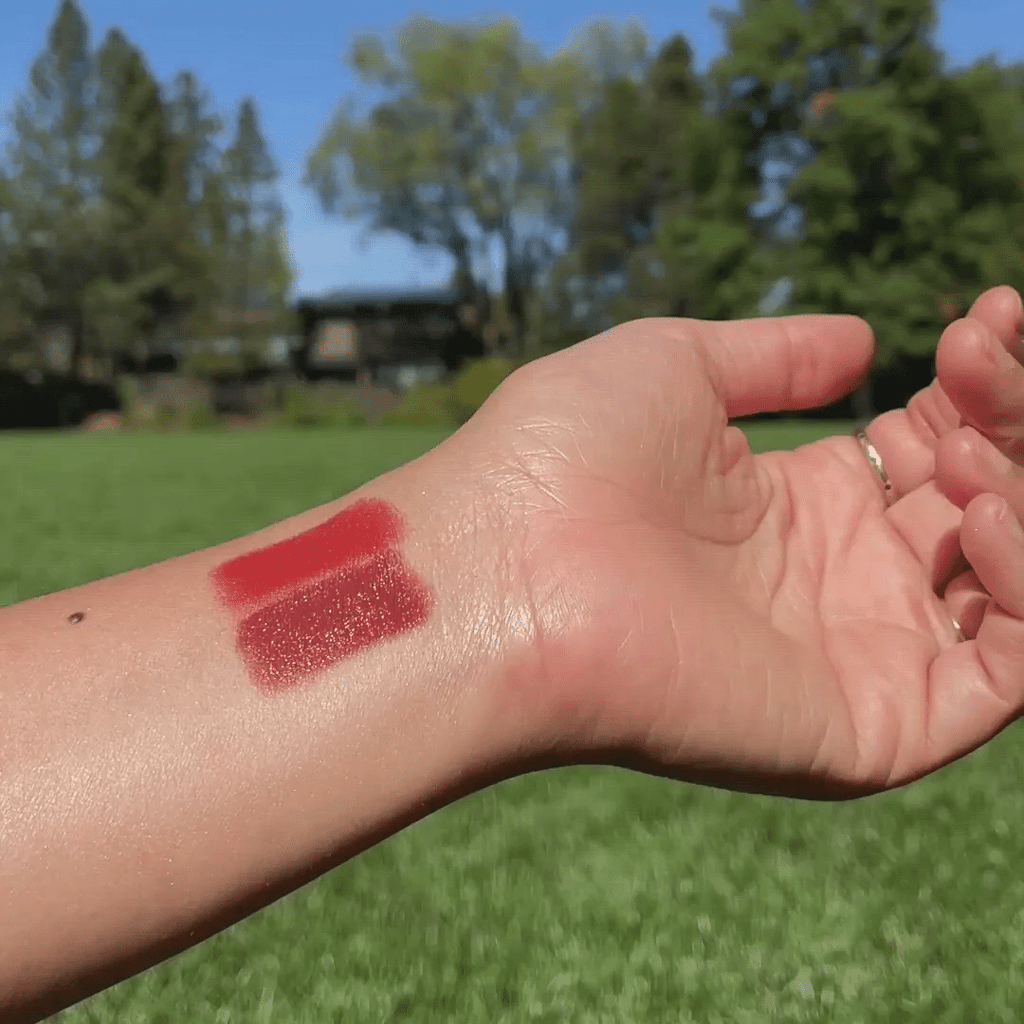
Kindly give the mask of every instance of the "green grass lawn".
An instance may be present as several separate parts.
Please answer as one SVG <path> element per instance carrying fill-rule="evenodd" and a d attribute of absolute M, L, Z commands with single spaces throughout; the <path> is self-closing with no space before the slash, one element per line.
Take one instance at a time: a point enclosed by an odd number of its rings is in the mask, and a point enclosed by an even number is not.
<path fill-rule="evenodd" d="M 282 1022 L 672 1022 L 879 1021 L 963 1022 L 1020 1021 L 1024 1004 L 1024 845 L 1013 833 L 1024 821 L 1024 746 L 1013 728 L 982 751 L 904 791 L 846 804 L 821 805 L 719 792 L 608 769 L 563 769 L 511 781 L 446 808 L 212 940 L 61 1015 L 64 1022 Z M 338 496 L 439 442 L 441 432 L 383 431 L 141 435 L 0 435 L 0 604 L 24 599 L 226 540 Z M 768 423 L 747 426 L 755 450 L 799 444 L 848 425 Z"/>

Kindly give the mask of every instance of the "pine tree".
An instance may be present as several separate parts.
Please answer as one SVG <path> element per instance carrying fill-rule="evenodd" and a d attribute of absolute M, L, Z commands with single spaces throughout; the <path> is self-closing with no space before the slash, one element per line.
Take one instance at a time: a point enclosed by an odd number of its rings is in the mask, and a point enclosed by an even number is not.
<path fill-rule="evenodd" d="M 12 119 L 14 133 L 0 177 L 0 344 L 36 343 L 50 323 L 67 329 L 71 335 L 70 371 L 78 375 L 87 349 L 111 352 L 133 348 L 144 358 L 154 343 L 223 332 L 217 311 L 243 310 L 241 333 L 249 333 L 254 313 L 262 318 L 261 336 L 282 326 L 292 271 L 285 249 L 283 212 L 275 189 L 276 175 L 251 100 L 242 104 L 231 149 L 223 154 L 216 145 L 223 125 L 192 72 L 179 73 L 165 96 L 140 50 L 117 28 L 110 30 L 95 54 L 90 51 L 87 25 L 74 0 L 62 0 L 25 92 L 16 103 Z"/>
<path fill-rule="evenodd" d="M 179 294 L 187 312 L 185 332 L 192 338 L 208 337 L 215 332 L 226 228 L 225 198 L 221 180 L 221 155 L 217 142 L 225 125 L 213 108 L 211 98 L 193 73 L 185 70 L 174 78 L 166 105 L 170 134 L 168 210 L 175 210 L 176 234 L 186 270 L 179 284 Z"/>
<path fill-rule="evenodd" d="M 278 173 L 260 128 L 255 106 L 251 98 L 245 98 L 239 107 L 233 141 L 223 155 L 222 171 L 208 198 L 213 205 L 220 208 L 222 219 L 213 229 L 219 237 L 215 244 L 222 247 L 222 268 L 220 296 L 224 313 L 231 319 L 248 359 L 254 359 L 256 350 L 283 321 L 292 274 L 284 240 L 284 213 L 276 188 Z"/>
<path fill-rule="evenodd" d="M 59 323 L 70 331 L 69 371 L 78 376 L 85 350 L 87 290 L 95 269 L 93 264 L 98 236 L 95 166 L 98 139 L 94 116 L 96 79 L 87 23 L 73 0 L 62 0 L 47 35 L 46 47 L 33 64 L 27 89 L 15 102 L 11 120 L 13 136 L 6 159 L 3 269 L 0 275 L 0 298 L 11 310 L 20 310 L 19 325 Z"/>
<path fill-rule="evenodd" d="M 670 315 L 720 319 L 755 315 L 769 276 L 765 263 L 766 233 L 754 210 L 761 174 L 758 156 L 762 143 L 762 130 L 733 110 L 726 92 L 711 78 L 700 79 L 692 70 L 689 48 L 678 45 L 664 49 L 661 60 L 652 67 L 651 86 L 657 112 L 656 136 L 665 140 L 664 199 L 659 209 L 653 241 L 657 277 L 648 276 L 646 288 L 661 296 Z"/>
<path fill-rule="evenodd" d="M 764 287 L 765 272 L 759 265 L 759 236 L 750 208 L 757 197 L 759 177 L 754 157 L 759 133 L 728 104 L 717 99 L 713 83 L 701 79 L 692 68 L 692 52 L 685 38 L 670 37 L 638 81 L 621 78 L 608 84 L 598 109 L 578 122 L 573 158 L 578 168 L 573 254 L 582 273 L 590 279 L 608 322 L 649 315 L 672 315 L 717 318 L 752 314 Z"/>
<path fill-rule="evenodd" d="M 90 319 L 104 348 L 136 348 L 142 356 L 157 332 L 168 329 L 180 303 L 176 293 L 181 269 L 178 210 L 167 209 L 172 197 L 170 173 L 171 142 L 167 110 L 158 85 L 139 50 L 117 29 L 110 30 L 97 54 L 98 88 L 97 116 L 100 144 L 97 159 L 98 196 L 103 223 L 103 242 L 96 259 L 96 275 L 88 291 Z"/>

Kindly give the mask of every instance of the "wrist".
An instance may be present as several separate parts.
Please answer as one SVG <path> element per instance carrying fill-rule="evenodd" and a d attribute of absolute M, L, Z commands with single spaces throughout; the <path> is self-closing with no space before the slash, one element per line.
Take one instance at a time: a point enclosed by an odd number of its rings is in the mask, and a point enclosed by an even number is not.
<path fill-rule="evenodd" d="M 526 567 L 524 532 L 513 511 L 491 484 L 491 474 L 461 433 L 421 457 L 369 485 L 401 509 L 406 524 L 408 559 L 430 586 L 433 606 L 420 640 L 432 661 L 429 676 L 435 690 L 431 701 L 448 723 L 458 723 L 460 757 L 451 769 L 460 776 L 458 785 L 464 792 L 531 767 L 537 750 L 548 745 L 540 706 L 522 697 L 538 689 L 543 671 L 541 627 Z"/>

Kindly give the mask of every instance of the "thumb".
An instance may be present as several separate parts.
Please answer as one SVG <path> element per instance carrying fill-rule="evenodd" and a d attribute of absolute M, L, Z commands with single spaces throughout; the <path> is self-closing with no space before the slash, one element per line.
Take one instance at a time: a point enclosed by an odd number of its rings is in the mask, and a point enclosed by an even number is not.
<path fill-rule="evenodd" d="M 700 323 L 699 335 L 712 365 L 718 370 L 716 383 L 730 418 L 762 412 L 811 409 L 839 400 L 855 388 L 868 373 L 874 350 L 873 332 L 865 321 L 856 316 L 815 314 L 785 317 Z"/>

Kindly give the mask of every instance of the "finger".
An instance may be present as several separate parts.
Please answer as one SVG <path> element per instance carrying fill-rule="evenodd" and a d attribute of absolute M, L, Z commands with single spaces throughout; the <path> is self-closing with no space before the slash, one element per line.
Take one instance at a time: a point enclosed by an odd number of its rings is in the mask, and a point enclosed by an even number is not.
<path fill-rule="evenodd" d="M 946 649 L 933 661 L 929 675 L 929 697 L 927 727 L 930 749 L 926 763 L 935 766 L 945 764 L 983 744 L 1021 714 L 1024 702 L 1024 532 L 1004 501 L 991 493 L 974 498 L 965 510 L 961 530 L 961 546 L 970 561 L 980 585 L 990 596 L 974 639 Z"/>
<path fill-rule="evenodd" d="M 843 315 L 802 315 L 740 321 L 698 322 L 698 333 L 715 374 L 715 383 L 730 418 L 764 412 L 814 408 L 834 402 L 851 392 L 867 375 L 874 350 L 872 329 L 859 317 Z"/>
<path fill-rule="evenodd" d="M 973 499 L 964 511 L 961 532 L 961 546 L 982 586 L 1001 607 L 1017 618 L 1024 619 L 1024 530 L 1006 501 L 996 494 L 983 494 Z"/>
<path fill-rule="evenodd" d="M 1024 461 L 1024 368 L 1008 348 L 1019 347 L 1015 328 L 1012 334 L 998 335 L 987 323 L 968 317 L 949 326 L 940 340 L 936 355 L 937 375 L 945 392 L 965 423 L 971 425 L 991 439 L 996 446 L 1019 464 Z"/>
<path fill-rule="evenodd" d="M 994 444 L 972 427 L 966 426 L 953 431 L 940 440 L 936 452 L 935 483 L 940 492 L 960 509 L 966 509 L 969 503 L 981 494 L 992 493 L 1006 500 L 1017 517 L 1024 518 L 1024 469 L 1016 465 L 996 448 Z"/>
<path fill-rule="evenodd" d="M 1024 304 L 1019 293 L 1011 286 L 1000 286 L 986 290 L 974 303 L 968 312 L 967 317 L 984 323 L 995 335 L 1009 352 L 1020 362 L 1024 362 L 1021 341 L 1024 330 Z"/>
<path fill-rule="evenodd" d="M 890 524 L 914 553 L 935 591 L 940 594 L 954 574 L 960 556 L 961 510 L 940 493 L 931 480 L 891 507 L 886 514 Z"/>
<path fill-rule="evenodd" d="M 948 612 L 959 626 L 964 639 L 972 639 L 976 637 L 985 613 L 991 601 L 991 597 L 981 584 L 976 573 L 971 569 L 954 577 L 945 589 L 944 598 Z"/>
<path fill-rule="evenodd" d="M 917 394 L 907 408 L 888 411 L 874 418 L 864 430 L 879 454 L 891 486 L 890 503 L 898 501 L 931 479 L 935 471 L 935 446 L 943 431 L 956 428 L 962 422 L 959 414 L 950 404 L 948 418 L 941 420 L 937 415 L 923 418 L 921 412 L 926 400 L 930 411 L 934 412 L 936 393 L 925 389 Z"/>
<path fill-rule="evenodd" d="M 938 377 L 910 398 L 905 408 L 885 412 L 873 419 L 867 431 L 882 459 L 892 486 L 891 500 L 895 501 L 919 487 L 935 474 L 935 451 L 940 439 L 963 424 L 965 417 L 946 391 L 952 390 L 965 410 L 970 399 L 962 393 L 960 382 L 966 378 L 975 380 L 975 389 L 992 375 L 977 346 L 972 349 L 970 337 L 965 350 L 964 321 L 959 321 L 946 329 L 939 343 L 943 358 L 936 358 Z M 987 290 L 972 305 L 967 317 L 982 324 L 1005 350 L 1024 362 L 1024 346 L 1021 342 L 1024 316 L 1021 298 L 1013 288 L 1004 286 Z M 1015 406 L 1009 413 L 1009 420 L 1024 429 L 1024 414 Z M 1024 446 L 1011 443 L 1010 452 L 1024 455 Z M 975 411 L 968 422 L 980 419 Z"/>

